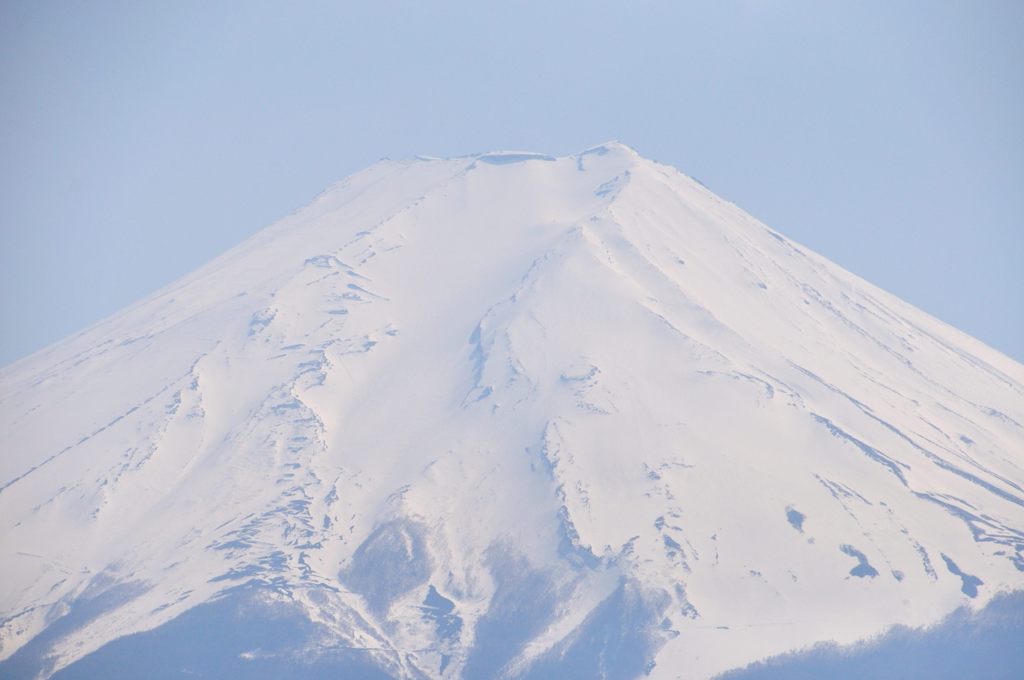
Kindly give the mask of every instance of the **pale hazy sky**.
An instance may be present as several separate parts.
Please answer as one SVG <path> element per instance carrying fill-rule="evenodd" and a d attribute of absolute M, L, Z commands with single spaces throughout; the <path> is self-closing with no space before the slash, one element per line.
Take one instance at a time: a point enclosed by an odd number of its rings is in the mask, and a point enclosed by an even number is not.
<path fill-rule="evenodd" d="M 306 203 L 328 184 L 385 156 L 456 155 L 492 149 L 523 149 L 566 155 L 617 138 L 652 158 L 675 165 L 781 232 L 1021 361 L 1024 351 L 1024 2 L 826 2 L 480 2 L 98 2 L 5 0 L 0 5 L 0 364 L 8 363 L 102 318 L 191 270 L 260 228 Z"/>

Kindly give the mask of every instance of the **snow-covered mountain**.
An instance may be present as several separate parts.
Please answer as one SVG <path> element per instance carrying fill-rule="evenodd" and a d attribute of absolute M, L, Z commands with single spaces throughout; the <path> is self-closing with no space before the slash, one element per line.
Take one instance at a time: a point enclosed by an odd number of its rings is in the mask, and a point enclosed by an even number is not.
<path fill-rule="evenodd" d="M 69 339 L 0 370 L 0 674 L 4 677 L 281 677 L 516 678 L 703 678 L 824 640 L 850 643 L 902 625 L 930 625 L 966 603 L 979 608 L 1000 593 L 1024 588 L 1024 366 L 880 290 L 775 232 L 678 171 L 612 142 L 566 158 L 518 152 L 381 162 L 331 187 L 311 205 L 256 235 L 191 275 Z"/>

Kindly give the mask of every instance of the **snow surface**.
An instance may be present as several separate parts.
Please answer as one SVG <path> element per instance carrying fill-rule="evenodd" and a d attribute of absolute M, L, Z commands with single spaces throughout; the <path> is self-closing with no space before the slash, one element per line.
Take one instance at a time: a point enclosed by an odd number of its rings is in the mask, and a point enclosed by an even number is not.
<path fill-rule="evenodd" d="M 851 643 L 891 628 L 932 624 L 964 604 L 981 607 L 999 593 L 1024 587 L 1024 366 L 865 282 L 767 227 L 673 168 L 644 159 L 623 144 L 609 143 L 567 158 L 520 152 L 378 163 L 330 188 L 309 206 L 264 230 L 184 279 L 59 344 L 0 370 L 0 656 L 32 677 L 52 675 L 124 635 L 158 628 L 200 605 L 220 602 L 244 583 L 302 613 L 321 633 L 302 650 L 306 660 L 330 649 L 358 650 L 363 661 L 393 677 L 549 677 L 585 662 L 607 677 L 703 678 L 821 641 Z"/>

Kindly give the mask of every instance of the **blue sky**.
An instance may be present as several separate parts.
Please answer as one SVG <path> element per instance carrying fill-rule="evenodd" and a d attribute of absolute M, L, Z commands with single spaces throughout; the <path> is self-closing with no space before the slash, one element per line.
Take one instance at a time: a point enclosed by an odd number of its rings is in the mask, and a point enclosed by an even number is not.
<path fill-rule="evenodd" d="M 1017 359 L 1024 359 L 1024 67 L 1024 3 L 1016 2 L 535 2 L 317 2 L 163 3 L 6 0 L 0 7 L 0 319 L 0 364 L 5 364 L 85 327 L 195 268 L 248 235 L 308 202 L 326 185 L 385 156 L 450 155 L 505 148 L 571 153 L 617 138 L 652 158 L 675 165 L 792 238 Z"/>

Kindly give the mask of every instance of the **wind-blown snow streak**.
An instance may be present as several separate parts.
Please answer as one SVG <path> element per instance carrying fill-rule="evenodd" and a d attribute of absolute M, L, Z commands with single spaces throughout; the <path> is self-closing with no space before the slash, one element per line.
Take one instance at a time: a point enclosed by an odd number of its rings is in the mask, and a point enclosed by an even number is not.
<path fill-rule="evenodd" d="M 848 643 L 901 625 L 920 626 L 1024 584 L 1024 367 L 794 244 L 682 174 L 613 142 L 567 158 L 510 152 L 444 160 L 383 161 L 329 189 L 308 207 L 253 237 L 193 274 L 79 334 L 0 371 L 0 655 L 4 677 L 88 677 L 105 663 L 125 664 L 135 639 L 170 640 L 241 607 L 291 631 L 275 643 L 223 642 L 233 664 L 334 664 L 362 677 L 705 677 L 824 640 Z"/>

